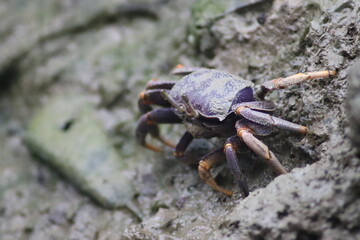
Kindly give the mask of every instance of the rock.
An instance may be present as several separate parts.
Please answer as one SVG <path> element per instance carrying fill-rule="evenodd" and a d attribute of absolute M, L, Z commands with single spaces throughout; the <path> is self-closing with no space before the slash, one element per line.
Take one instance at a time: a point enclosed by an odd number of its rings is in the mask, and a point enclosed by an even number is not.
<path fill-rule="evenodd" d="M 127 164 L 119 157 L 105 133 L 102 129 L 94 113 L 94 109 L 81 97 L 62 95 L 64 96 L 57 96 L 47 102 L 33 117 L 29 124 L 28 132 L 25 140 L 31 151 L 43 161 L 47 164 L 54 167 L 54 169 L 74 183 L 80 190 L 86 193 L 98 202 L 104 207 L 115 208 L 129 206 L 134 193 L 131 178 Z"/>
<path fill-rule="evenodd" d="M 151 228 L 158 229 L 163 228 L 170 224 L 170 222 L 177 218 L 178 214 L 173 210 L 169 209 L 160 208 L 156 215 L 144 222 L 144 224 L 147 228 Z"/>
<path fill-rule="evenodd" d="M 195 2 L 192 6 L 192 20 L 189 25 L 189 32 L 188 39 L 189 43 L 193 45 L 195 49 L 196 49 L 209 58 L 214 56 L 213 47 L 214 49 L 219 42 L 220 41 L 226 42 L 227 38 L 217 39 L 213 37 L 215 32 L 210 29 L 216 24 L 218 20 L 224 18 L 228 14 L 234 12 L 242 12 L 257 6 L 261 6 L 268 7 L 271 1 L 265 0 L 226 0 L 222 1 L 210 0 L 200 0 Z M 230 28 L 226 31 L 232 32 L 233 29 Z"/>
<path fill-rule="evenodd" d="M 360 62 L 358 61 L 359 62 L 355 63 L 351 70 L 351 72 L 349 78 L 349 92 L 348 103 L 350 119 L 351 129 L 349 132 L 349 134 L 352 139 L 352 140 L 359 150 L 360 150 L 360 99 Z"/>

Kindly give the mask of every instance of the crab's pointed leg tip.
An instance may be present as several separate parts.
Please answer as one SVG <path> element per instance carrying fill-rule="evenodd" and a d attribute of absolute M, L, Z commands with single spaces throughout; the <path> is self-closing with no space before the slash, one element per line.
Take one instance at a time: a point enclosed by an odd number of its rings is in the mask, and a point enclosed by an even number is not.
<path fill-rule="evenodd" d="M 226 190 L 223 192 L 226 196 L 231 198 L 233 196 L 233 192 L 231 191 Z"/>
<path fill-rule="evenodd" d="M 153 151 L 157 152 L 161 152 L 164 151 L 160 148 L 153 145 L 148 144 L 147 143 L 144 147 Z"/>
<path fill-rule="evenodd" d="M 164 140 L 163 143 L 168 146 L 168 147 L 173 148 L 175 149 L 176 145 L 171 142 L 170 142 L 166 140 Z"/>
<path fill-rule="evenodd" d="M 307 135 L 309 132 L 308 128 L 304 126 L 302 126 L 300 130 L 300 133 L 303 135 Z"/>
<path fill-rule="evenodd" d="M 329 70 L 329 75 L 331 76 L 336 74 L 338 72 L 335 70 Z"/>
<path fill-rule="evenodd" d="M 183 157 L 184 156 L 184 152 L 175 152 L 177 151 L 173 152 L 173 156 L 178 157 Z"/>
<path fill-rule="evenodd" d="M 157 139 L 162 143 L 166 145 L 167 146 L 172 147 L 170 148 L 175 148 L 176 146 L 176 145 L 160 136 L 155 139 Z"/>

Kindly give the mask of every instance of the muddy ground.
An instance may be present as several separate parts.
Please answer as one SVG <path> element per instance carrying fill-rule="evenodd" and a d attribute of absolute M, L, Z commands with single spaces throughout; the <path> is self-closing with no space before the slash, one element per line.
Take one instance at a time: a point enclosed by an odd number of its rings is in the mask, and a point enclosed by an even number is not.
<path fill-rule="evenodd" d="M 305 1 L 275 0 L 221 1 L 201 0 L 197 1 L 165 0 L 132 1 L 122 0 L 92 1 L 24 1 L 16 0 L 0 3 L 0 204 L 0 239 L 257 239 L 294 239 L 299 240 L 360 239 L 360 173 L 358 132 L 359 128 L 359 68 L 357 62 L 360 55 L 360 4 L 357 0 Z M 262 139 L 274 152 L 290 173 L 277 177 L 260 158 L 248 151 L 239 155 L 251 193 L 245 200 L 238 191 L 226 166 L 218 166 L 213 172 L 219 184 L 235 191 L 232 199 L 214 191 L 199 179 L 196 168 L 183 163 L 174 157 L 170 148 L 161 153 L 154 153 L 142 148 L 135 142 L 134 133 L 140 113 L 137 108 L 137 99 L 149 78 L 180 79 L 168 73 L 177 64 L 216 68 L 238 75 L 257 84 L 275 78 L 302 72 L 330 69 L 338 71 L 334 77 L 311 81 L 272 93 L 266 97 L 277 105 L 276 116 L 310 127 L 309 134 L 304 137 L 277 130 L 270 136 Z M 64 125 L 57 125 L 57 119 L 65 115 L 54 101 L 61 101 L 61 106 L 71 110 L 76 104 L 71 100 L 78 97 L 84 98 L 92 113 L 85 116 L 92 125 L 84 125 L 84 129 L 71 136 L 71 155 L 66 149 L 70 142 L 53 137 L 49 131 L 34 131 L 46 125 L 68 130 L 76 119 L 83 119 L 82 111 L 76 111 L 75 118 L 67 118 Z M 103 146 L 122 164 L 106 165 L 90 177 L 81 167 L 76 158 L 93 144 Z M 114 177 L 120 172 L 125 175 L 123 186 L 132 186 L 127 195 L 123 188 L 117 188 L 115 177 L 103 188 L 91 184 L 107 175 L 109 170 Z M 191 145 L 190 154 L 200 156 L 220 144 L 221 140 L 200 140 Z M 183 126 L 164 126 L 160 129 L 166 138 L 176 142 L 184 130 Z M 106 187 L 122 193 L 109 200 L 98 192 Z M 97 137 L 95 143 L 87 139 L 89 127 Z M 43 114 L 45 109 L 50 109 L 50 115 Z M 106 191 L 105 196 L 115 196 Z"/>

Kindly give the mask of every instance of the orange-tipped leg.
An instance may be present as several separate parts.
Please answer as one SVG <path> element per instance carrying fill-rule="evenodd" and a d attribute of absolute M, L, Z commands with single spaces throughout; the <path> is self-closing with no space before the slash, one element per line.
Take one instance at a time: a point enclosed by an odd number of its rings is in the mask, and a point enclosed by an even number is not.
<path fill-rule="evenodd" d="M 272 116 L 269 114 L 254 110 L 248 107 L 241 106 L 237 108 L 236 107 L 235 113 L 236 115 L 244 117 L 246 119 L 264 126 L 274 127 L 294 132 L 305 135 L 308 131 L 308 129 L 304 126 L 297 124 Z"/>
<path fill-rule="evenodd" d="M 196 67 L 192 67 L 186 66 L 179 64 L 172 70 L 172 72 L 171 73 L 175 75 L 186 75 L 196 71 L 205 70 L 208 68 Z"/>
<path fill-rule="evenodd" d="M 266 160 L 278 175 L 282 174 L 286 174 L 287 172 L 285 169 L 276 157 L 273 152 L 269 150 L 268 146 L 263 143 L 255 137 L 250 129 L 245 127 L 238 127 L 237 125 L 237 135 L 243 140 L 245 144 L 257 154 Z"/>
<path fill-rule="evenodd" d="M 261 87 L 260 91 L 256 94 L 261 98 L 262 98 L 270 91 L 277 89 L 283 89 L 283 88 L 309 80 L 319 78 L 325 78 L 336 74 L 336 71 L 330 70 L 326 70 L 324 71 L 310 72 L 304 73 L 300 73 L 283 78 L 279 78 L 264 82 L 261 86 Z"/>
<path fill-rule="evenodd" d="M 184 156 L 186 149 L 190 143 L 191 143 L 194 138 L 189 132 L 185 132 L 177 144 L 175 148 L 175 150 L 173 154 L 174 156 L 179 158 Z"/>
<path fill-rule="evenodd" d="M 160 135 L 155 138 L 165 145 L 170 146 L 168 147 L 175 148 L 176 146 L 176 145 L 169 141 L 165 139 L 161 136 Z"/>
<path fill-rule="evenodd" d="M 219 149 L 209 154 L 202 158 L 203 159 L 199 162 L 198 171 L 200 178 L 207 184 L 215 190 L 220 192 L 230 197 L 233 195 L 233 192 L 225 189 L 217 184 L 213 178 L 210 173 L 210 168 L 211 170 L 212 166 L 218 163 L 223 162 L 226 160 L 225 156 L 222 149 Z"/>
<path fill-rule="evenodd" d="M 153 145 L 146 142 L 146 136 L 149 134 L 154 138 L 167 145 L 175 149 L 175 145 L 164 139 L 160 134 L 159 128 L 157 124 L 162 123 L 181 123 L 181 119 L 169 108 L 165 108 L 163 109 L 159 109 L 153 110 L 143 115 L 142 116 L 139 121 L 136 130 L 136 138 L 139 143 L 143 146 L 149 149 L 157 152 L 162 151 L 159 147 Z"/>
<path fill-rule="evenodd" d="M 142 146 L 150 150 L 157 152 L 161 152 L 164 151 L 160 148 L 156 146 L 146 143 Z"/>
<path fill-rule="evenodd" d="M 238 159 L 236 155 L 236 144 L 236 140 L 239 140 L 235 137 L 230 137 L 226 142 L 224 148 L 224 152 L 225 152 L 228 165 L 234 177 L 234 179 L 238 187 L 242 193 L 245 198 L 249 195 L 249 190 L 245 179 L 243 176 L 243 174 L 239 165 Z"/>
<path fill-rule="evenodd" d="M 146 90 L 152 90 L 150 89 L 161 90 L 169 90 L 175 85 L 176 81 L 167 81 L 155 79 L 151 79 L 147 84 L 146 86 Z"/>
<path fill-rule="evenodd" d="M 152 90 L 147 90 L 140 93 L 138 100 L 138 106 L 140 110 L 142 113 L 146 113 L 152 110 L 151 104 L 164 107 L 169 107 L 171 106 L 169 102 L 164 99 L 161 92 L 163 91 L 167 91 L 168 90 L 158 89 L 150 89 Z"/>

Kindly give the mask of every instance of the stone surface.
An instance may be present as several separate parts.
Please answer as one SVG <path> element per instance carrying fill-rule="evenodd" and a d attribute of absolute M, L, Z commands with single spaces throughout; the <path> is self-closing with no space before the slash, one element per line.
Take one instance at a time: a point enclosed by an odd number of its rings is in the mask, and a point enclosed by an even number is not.
<path fill-rule="evenodd" d="M 118 208 L 127 206 L 131 208 L 131 203 L 134 193 L 132 183 L 133 176 L 129 174 L 130 170 L 124 159 L 121 159 L 107 137 L 99 122 L 96 118 L 95 111 L 91 106 L 84 98 L 64 94 L 48 100 L 46 104 L 36 113 L 30 121 L 25 141 L 31 152 L 47 164 L 55 168 L 59 173 L 67 178 L 77 187 L 105 207 L 112 208 Z"/>
<path fill-rule="evenodd" d="M 289 0 L 255 1 L 245 7 L 240 6 L 252 1 L 239 1 L 239 9 L 221 14 L 231 1 L 224 1 L 220 11 L 210 17 L 211 24 L 197 25 L 195 34 L 192 28 L 206 10 L 195 7 L 210 1 L 198 1 L 194 7 L 193 1 L 150 1 L 144 6 L 141 2 L 114 0 L 97 2 L 51 1 L 47 4 L 34 0 L 18 9 L 17 1 L 1 2 L 1 38 L 6 40 L 0 47 L 4 53 L 0 60 L 0 239 L 85 239 L 329 239 L 359 239 L 359 172 L 360 167 L 356 149 L 347 135 L 356 129 L 348 124 L 358 116 L 352 101 L 357 94 L 355 77 L 351 78 L 354 85 L 348 86 L 350 68 L 359 59 L 359 2 L 355 0 L 293 1 Z M 239 154 L 251 192 L 250 196 L 243 200 L 236 191 L 233 198 L 227 198 L 216 192 L 200 181 L 195 168 L 181 163 L 172 156 L 171 149 L 165 149 L 164 153 L 153 153 L 138 147 L 134 140 L 134 131 L 139 114 L 136 104 L 138 95 L 150 78 L 177 79 L 167 73 L 178 63 L 217 68 L 240 76 L 257 84 L 270 79 L 299 72 L 335 68 L 339 73 L 333 78 L 316 80 L 275 92 L 266 98 L 278 105 L 277 116 L 310 127 L 310 135 L 302 137 L 279 131 L 264 140 L 291 173 L 276 178 L 258 157 L 250 153 Z M 127 209 L 105 210 L 75 189 L 73 183 L 64 179 L 30 154 L 23 141 L 30 118 L 55 95 L 65 92 L 86 97 L 106 133 L 107 141 L 111 141 L 133 175 L 134 197 L 131 202 L 142 211 L 143 222 Z M 224 187 L 236 190 L 230 173 L 224 165 L 214 169 L 217 181 Z M 184 130 L 182 126 L 164 126 L 160 128 L 165 137 L 175 142 Z M 199 141 L 191 148 L 192 152 L 222 145 L 214 140 L 205 142 Z M 352 89 L 351 101 L 346 105 L 347 93 Z M 121 9 L 121 17 L 115 17 L 117 6 Z"/>
<path fill-rule="evenodd" d="M 351 68 L 351 72 L 349 78 L 350 82 L 349 83 L 349 91 L 348 104 L 350 120 L 351 129 L 349 132 L 349 134 L 357 148 L 360 149 L 360 137 L 359 139 L 360 133 L 360 63 L 359 61 Z"/>

